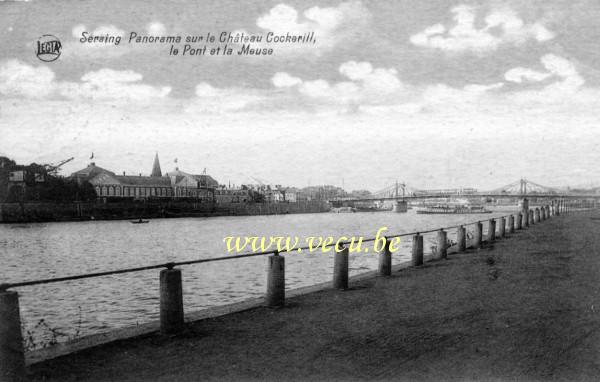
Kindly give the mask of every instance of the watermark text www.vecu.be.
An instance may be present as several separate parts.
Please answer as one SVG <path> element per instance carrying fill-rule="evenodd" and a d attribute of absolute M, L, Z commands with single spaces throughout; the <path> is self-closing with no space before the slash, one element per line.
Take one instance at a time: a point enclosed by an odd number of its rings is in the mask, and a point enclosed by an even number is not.
<path fill-rule="evenodd" d="M 383 250 L 388 240 L 389 242 L 389 251 L 394 252 L 399 249 L 400 237 L 386 238 L 384 233 L 389 228 L 385 227 L 381 227 L 377 232 L 374 239 L 367 239 L 361 236 L 353 236 L 349 237 L 343 236 L 336 237 L 332 236 L 308 236 L 303 238 L 296 236 L 227 236 L 223 240 L 226 245 L 228 253 L 265 252 L 271 251 L 286 252 L 307 252 L 311 253 L 319 251 L 323 253 L 338 252 L 342 251 L 344 248 L 348 248 L 349 253 L 360 253 L 379 252 Z"/>

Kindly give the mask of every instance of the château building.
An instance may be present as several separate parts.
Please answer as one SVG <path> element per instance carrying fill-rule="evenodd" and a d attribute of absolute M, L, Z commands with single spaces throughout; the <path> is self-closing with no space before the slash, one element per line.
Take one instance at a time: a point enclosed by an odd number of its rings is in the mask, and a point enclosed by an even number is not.
<path fill-rule="evenodd" d="M 218 185 L 217 181 L 208 175 L 195 175 L 181 171 L 177 168 L 173 171 L 162 175 L 158 154 L 155 155 L 151 176 L 135 176 L 123 174 L 119 175 L 98 166 L 93 162 L 83 169 L 73 173 L 70 177 L 80 182 L 90 182 L 99 198 L 127 198 L 131 199 L 168 198 L 174 199 L 189 198 L 210 201 L 215 200 L 215 189 Z"/>

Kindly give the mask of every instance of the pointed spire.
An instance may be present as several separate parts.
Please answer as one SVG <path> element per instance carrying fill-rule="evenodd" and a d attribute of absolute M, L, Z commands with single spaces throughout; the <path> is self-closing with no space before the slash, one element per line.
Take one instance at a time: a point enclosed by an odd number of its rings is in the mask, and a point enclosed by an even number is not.
<path fill-rule="evenodd" d="M 152 171 L 151 176 L 154 177 L 161 177 L 162 175 L 161 169 L 158 156 L 158 153 L 155 154 L 155 156 Z"/>

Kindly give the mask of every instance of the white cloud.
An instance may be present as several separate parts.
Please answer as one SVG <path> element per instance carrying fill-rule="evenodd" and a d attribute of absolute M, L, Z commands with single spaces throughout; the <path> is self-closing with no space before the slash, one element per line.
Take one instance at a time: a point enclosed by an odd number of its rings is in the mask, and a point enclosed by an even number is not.
<path fill-rule="evenodd" d="M 342 64 L 339 69 L 339 72 L 347 77 L 352 80 L 360 80 L 365 78 L 370 75 L 373 71 L 372 65 L 368 62 L 360 62 L 350 61 Z"/>
<path fill-rule="evenodd" d="M 368 62 L 347 61 L 339 66 L 339 73 L 351 81 L 342 81 L 332 84 L 323 79 L 306 81 L 283 72 L 276 73 L 271 80 L 276 87 L 295 88 L 299 95 L 327 104 L 379 104 L 388 102 L 389 98 L 403 91 L 403 85 L 397 75 L 397 71 L 393 68 L 375 68 Z"/>
<path fill-rule="evenodd" d="M 583 78 L 578 72 L 575 66 L 571 61 L 553 54 L 546 54 L 540 60 L 547 72 L 541 72 L 526 68 L 518 67 L 512 69 L 505 73 L 505 80 L 513 82 L 520 83 L 524 80 L 535 82 L 539 82 L 554 77 L 556 81 L 546 86 L 544 90 L 547 95 L 552 94 L 553 97 L 559 96 L 559 93 L 571 93 L 580 89 L 585 82 Z"/>
<path fill-rule="evenodd" d="M 505 8 L 493 11 L 485 17 L 485 25 L 480 30 L 476 26 L 476 16 L 474 8 L 466 5 L 459 5 L 451 10 L 454 15 L 455 25 L 449 29 L 441 24 L 435 24 L 409 38 L 413 45 L 451 52 L 462 52 L 466 51 L 481 52 L 492 51 L 505 44 L 521 45 L 530 40 L 541 42 L 553 39 L 556 35 L 539 22 L 527 24 L 510 8 Z"/>
<path fill-rule="evenodd" d="M 544 73 L 540 72 L 530 69 L 521 67 L 517 67 L 510 70 L 505 73 L 505 79 L 510 82 L 521 83 L 527 81 L 535 82 L 539 82 L 545 80 L 552 75 L 549 73 Z"/>
<path fill-rule="evenodd" d="M 147 25 L 147 31 L 149 35 L 155 36 L 159 36 L 166 35 L 167 31 L 165 25 L 157 21 L 155 21 Z"/>
<path fill-rule="evenodd" d="M 432 85 L 425 88 L 422 97 L 425 105 L 438 104 L 442 104 L 453 105 L 471 103 L 480 100 L 490 92 L 501 88 L 505 85 L 502 83 L 494 83 L 496 84 L 487 85 L 473 84 L 467 85 L 462 88 L 456 88 L 443 84 Z"/>
<path fill-rule="evenodd" d="M 64 83 L 60 84 L 59 89 L 60 94 L 66 97 L 73 98 L 85 98 L 97 100 L 120 100 L 125 99 L 139 101 L 143 101 L 155 98 L 164 98 L 170 93 L 171 88 L 167 86 L 161 87 L 156 87 L 141 83 L 143 76 L 140 74 L 130 70 L 120 71 L 105 68 L 97 71 L 88 72 L 82 76 L 81 83 Z"/>
<path fill-rule="evenodd" d="M 284 72 L 278 72 L 274 74 L 271 80 L 274 86 L 278 88 L 286 87 L 290 87 L 301 84 L 302 80 L 298 77 L 294 77 Z"/>
<path fill-rule="evenodd" d="M 237 88 L 217 88 L 205 82 L 197 85 L 195 89 L 195 97 L 185 109 L 186 113 L 217 114 L 227 112 L 232 112 L 242 110 L 258 103 L 266 99 L 266 95 L 259 91 L 251 89 Z"/>
<path fill-rule="evenodd" d="M 171 87 L 158 87 L 141 83 L 142 75 L 131 70 L 117 71 L 106 68 L 84 74 L 79 82 L 68 82 L 56 81 L 54 72 L 46 66 L 35 67 L 16 60 L 9 60 L 0 64 L 0 94 L 7 96 L 19 97 L 36 99 L 56 97 L 62 97 L 70 99 L 121 100 L 142 101 L 158 97 L 166 97 L 171 91 Z"/>
<path fill-rule="evenodd" d="M 31 98 L 42 98 L 47 96 L 53 92 L 55 87 L 54 79 L 56 75 L 48 67 L 44 66 L 34 67 L 23 63 L 17 60 L 9 60 L 4 62 L 0 66 L 0 94 L 8 96 L 21 96 Z"/>
<path fill-rule="evenodd" d="M 297 10 L 291 6 L 282 3 L 275 6 L 266 14 L 258 18 L 256 23 L 258 27 L 267 32 L 272 32 L 276 34 L 300 34 L 315 32 L 316 41 L 314 45 L 297 44 L 293 45 L 277 45 L 277 51 L 287 53 L 310 51 L 318 54 L 320 51 L 329 50 L 341 43 L 359 37 L 361 32 L 370 21 L 371 14 L 361 1 L 347 1 L 333 7 L 321 7 L 315 6 L 304 11 L 301 16 Z"/>

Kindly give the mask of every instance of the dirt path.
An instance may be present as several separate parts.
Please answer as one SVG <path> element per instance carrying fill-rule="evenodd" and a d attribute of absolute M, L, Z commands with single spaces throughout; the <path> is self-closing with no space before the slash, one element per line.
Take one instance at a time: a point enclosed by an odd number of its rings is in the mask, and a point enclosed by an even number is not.
<path fill-rule="evenodd" d="M 600 381 L 600 220 L 590 220 L 599 213 L 562 216 L 535 225 L 495 244 L 492 248 L 452 256 L 447 260 L 397 272 L 391 277 L 360 282 L 349 291 L 325 291 L 292 299 L 283 309 L 258 309 L 193 324 L 186 335 L 170 339 L 155 335 L 105 346 L 32 366 L 32 379 L 59 381 L 220 381 L 235 380 L 306 381 L 395 380 L 418 381 L 547 381 L 551 380 Z"/>

